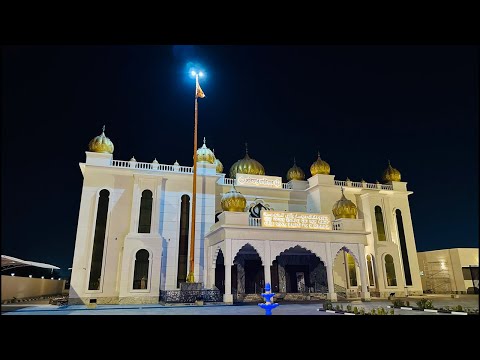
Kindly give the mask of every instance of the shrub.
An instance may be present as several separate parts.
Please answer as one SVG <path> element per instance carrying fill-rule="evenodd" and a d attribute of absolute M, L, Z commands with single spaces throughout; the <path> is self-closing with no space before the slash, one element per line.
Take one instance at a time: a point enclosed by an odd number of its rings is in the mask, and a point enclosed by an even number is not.
<path fill-rule="evenodd" d="M 457 305 L 457 306 L 453 308 L 453 311 L 462 312 L 463 310 L 462 306 L 461 305 Z"/>
<path fill-rule="evenodd" d="M 410 304 L 408 300 L 406 302 L 406 306 L 409 307 L 410 307 Z"/>
<path fill-rule="evenodd" d="M 386 312 L 384 308 L 383 307 L 379 307 L 377 311 L 378 313 L 378 315 L 386 315 Z"/>
<path fill-rule="evenodd" d="M 335 308 L 335 310 L 340 311 L 340 306 L 337 304 Z"/>
<path fill-rule="evenodd" d="M 326 300 L 323 305 L 324 310 L 332 310 L 333 306 L 331 301 L 330 300 Z"/>
<path fill-rule="evenodd" d="M 344 309 L 343 308 L 343 304 L 340 304 L 340 310 L 343 311 Z"/>
<path fill-rule="evenodd" d="M 360 308 L 359 313 L 361 315 L 365 315 L 365 311 L 364 308 Z"/>
<path fill-rule="evenodd" d="M 376 315 L 376 313 L 375 309 L 372 309 L 371 311 L 371 315 Z"/>
<path fill-rule="evenodd" d="M 433 305 L 431 300 L 428 300 L 424 298 L 423 298 L 415 304 L 421 309 L 433 309 Z"/>
<path fill-rule="evenodd" d="M 393 305 L 393 306 L 398 308 L 404 306 L 405 306 L 405 305 L 404 301 L 399 299 L 396 299 L 392 301 Z"/>
<path fill-rule="evenodd" d="M 392 309 L 394 308 L 390 309 L 390 315 L 394 315 L 394 309 Z"/>
<path fill-rule="evenodd" d="M 353 309 L 353 313 L 356 314 L 360 313 L 359 312 L 357 307 L 355 306 Z"/>
<path fill-rule="evenodd" d="M 352 306 L 351 305 L 347 305 L 346 310 L 348 312 L 352 312 Z"/>

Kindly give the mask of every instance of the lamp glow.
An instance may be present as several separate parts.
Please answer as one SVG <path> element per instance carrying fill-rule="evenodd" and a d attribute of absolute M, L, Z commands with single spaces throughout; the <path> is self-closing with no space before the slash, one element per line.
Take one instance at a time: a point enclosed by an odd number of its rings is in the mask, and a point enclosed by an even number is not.
<path fill-rule="evenodd" d="M 191 73 L 192 76 L 196 76 L 198 74 L 196 72 L 192 70 Z"/>
<path fill-rule="evenodd" d="M 15 273 L 11 273 L 11 276 L 15 276 Z"/>
<path fill-rule="evenodd" d="M 204 75 L 204 74 L 201 70 L 199 73 L 200 78 L 201 77 L 205 76 Z"/>

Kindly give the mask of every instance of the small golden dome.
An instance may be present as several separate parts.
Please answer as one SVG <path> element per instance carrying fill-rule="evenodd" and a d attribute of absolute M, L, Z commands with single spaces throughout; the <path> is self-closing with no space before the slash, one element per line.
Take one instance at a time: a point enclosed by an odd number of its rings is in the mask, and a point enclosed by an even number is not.
<path fill-rule="evenodd" d="M 221 205 L 223 210 L 225 211 L 244 212 L 246 205 L 246 201 L 245 197 L 232 186 L 231 190 L 223 195 L 221 201 Z"/>
<path fill-rule="evenodd" d="M 197 162 L 207 162 L 213 164 L 215 161 L 215 157 L 213 153 L 210 149 L 206 147 L 206 141 L 205 136 L 203 140 L 203 145 L 201 148 L 197 149 Z"/>
<path fill-rule="evenodd" d="M 390 161 L 388 161 L 388 165 L 387 169 L 383 172 L 382 176 L 382 180 L 385 182 L 397 181 L 401 181 L 401 173 L 396 169 L 391 166 Z"/>
<path fill-rule="evenodd" d="M 223 173 L 223 165 L 220 160 L 216 157 L 215 158 L 214 164 L 216 165 L 216 173 Z M 213 153 L 215 157 L 215 153 L 213 148 Z"/>
<path fill-rule="evenodd" d="M 342 186 L 342 195 L 341 199 L 336 202 L 333 207 L 332 211 L 335 217 L 335 219 L 345 218 L 349 218 L 356 219 L 357 213 L 357 208 L 355 204 L 344 196 L 344 191 Z"/>
<path fill-rule="evenodd" d="M 155 158 L 153 162 L 152 160 L 152 164 L 159 164 L 156 158 Z"/>
<path fill-rule="evenodd" d="M 296 165 L 296 162 L 294 157 L 294 165 L 288 170 L 287 175 L 287 181 L 296 180 L 304 180 L 305 178 L 305 174 L 301 168 Z"/>
<path fill-rule="evenodd" d="M 239 160 L 232 165 L 230 169 L 230 177 L 235 178 L 237 173 L 257 175 L 265 175 L 265 171 L 262 165 L 257 161 L 249 157 L 247 143 L 246 146 L 246 153 L 244 158 Z"/>
<path fill-rule="evenodd" d="M 330 174 L 330 166 L 326 161 L 322 160 L 319 153 L 318 152 L 318 157 L 316 161 L 311 165 L 310 170 L 312 176 L 319 174 L 326 174 L 326 175 Z"/>
<path fill-rule="evenodd" d="M 114 146 L 110 139 L 109 138 L 105 136 L 105 124 L 102 129 L 102 134 L 98 136 L 97 136 L 90 141 L 88 147 L 89 151 L 93 152 L 113 154 L 114 150 Z"/>

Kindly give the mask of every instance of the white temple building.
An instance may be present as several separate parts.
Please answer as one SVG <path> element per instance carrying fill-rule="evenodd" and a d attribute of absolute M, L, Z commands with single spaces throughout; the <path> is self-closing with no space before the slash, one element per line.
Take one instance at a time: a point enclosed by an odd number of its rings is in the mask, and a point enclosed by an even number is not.
<path fill-rule="evenodd" d="M 245 301 L 262 292 L 266 282 L 271 283 L 273 291 L 282 299 L 357 298 L 386 297 L 393 293 L 397 296 L 423 294 L 408 196 L 412 194 L 401 179 L 400 172 L 389 164 L 382 177 L 383 183 L 340 181 L 330 174 L 330 165 L 318 156 L 309 169 L 311 176 L 306 179 L 304 171 L 294 163 L 287 173 L 287 183 L 283 183 L 281 177 L 265 175 L 263 166 L 246 152 L 245 157 L 233 164 L 227 177 L 220 161 L 204 142 L 197 152 L 197 190 L 194 256 L 194 278 L 206 289 L 220 289 L 224 302 Z M 151 162 L 140 162 L 133 158 L 128 161 L 113 160 L 113 143 L 103 133 L 90 141 L 85 163 L 80 163 L 83 182 L 69 298 L 70 304 L 95 302 L 99 304 L 159 303 L 162 292 L 178 290 L 189 272 L 191 209 L 193 167 L 161 164 L 155 159 Z"/>

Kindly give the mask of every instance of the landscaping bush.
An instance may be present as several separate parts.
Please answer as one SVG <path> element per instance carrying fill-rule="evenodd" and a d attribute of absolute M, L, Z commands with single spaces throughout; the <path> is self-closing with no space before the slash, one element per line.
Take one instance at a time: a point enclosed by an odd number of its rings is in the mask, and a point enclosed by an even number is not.
<path fill-rule="evenodd" d="M 454 307 L 452 311 L 461 312 L 463 311 L 463 309 L 461 305 L 458 305 Z"/>
<path fill-rule="evenodd" d="M 330 300 L 326 300 L 323 305 L 324 310 L 332 310 L 333 308 L 332 302 Z"/>
<path fill-rule="evenodd" d="M 433 304 L 431 300 L 428 300 L 424 298 L 423 298 L 415 304 L 421 309 L 434 309 Z"/>
<path fill-rule="evenodd" d="M 392 301 L 394 307 L 400 307 L 405 306 L 405 305 L 404 301 L 399 299 L 396 299 Z"/>
<path fill-rule="evenodd" d="M 365 315 L 365 311 L 364 308 L 360 308 L 359 313 L 361 315 Z"/>
<path fill-rule="evenodd" d="M 346 310 L 348 312 L 352 312 L 352 306 L 351 305 L 347 305 Z"/>
<path fill-rule="evenodd" d="M 359 312 L 357 307 L 355 306 L 353 309 L 353 313 L 357 315 Z"/>
<path fill-rule="evenodd" d="M 337 304 L 335 308 L 336 311 L 340 311 L 340 306 Z"/>
<path fill-rule="evenodd" d="M 394 315 L 394 310 L 392 307 L 390 310 L 390 315 Z"/>
<path fill-rule="evenodd" d="M 376 315 L 376 313 L 375 309 L 372 309 L 371 311 L 371 315 Z"/>

